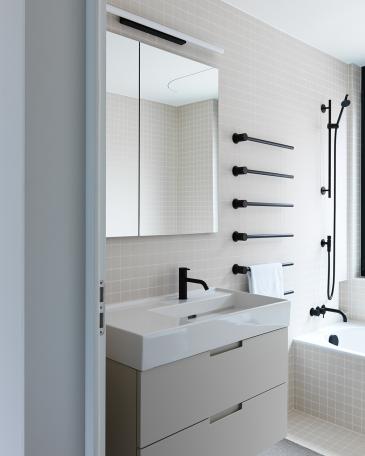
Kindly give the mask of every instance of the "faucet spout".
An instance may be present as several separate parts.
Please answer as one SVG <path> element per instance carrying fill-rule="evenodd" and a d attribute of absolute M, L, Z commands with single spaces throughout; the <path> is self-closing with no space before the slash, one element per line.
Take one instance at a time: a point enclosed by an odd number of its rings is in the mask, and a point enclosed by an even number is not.
<path fill-rule="evenodd" d="M 179 299 L 182 300 L 187 299 L 187 283 L 194 283 L 199 284 L 203 286 L 205 290 L 208 290 L 209 288 L 205 281 L 199 279 L 189 278 L 187 277 L 187 273 L 190 269 L 186 267 L 180 267 L 179 270 Z"/>
<path fill-rule="evenodd" d="M 327 312 L 337 313 L 341 315 L 343 320 L 343 322 L 348 322 L 347 317 L 344 312 L 343 312 L 339 309 L 327 308 L 324 304 L 321 308 L 321 312 L 323 315 Z"/>
<path fill-rule="evenodd" d="M 193 283 L 200 284 L 203 286 L 206 291 L 210 289 L 209 288 L 205 281 L 199 279 L 187 278 L 187 282 Z"/>

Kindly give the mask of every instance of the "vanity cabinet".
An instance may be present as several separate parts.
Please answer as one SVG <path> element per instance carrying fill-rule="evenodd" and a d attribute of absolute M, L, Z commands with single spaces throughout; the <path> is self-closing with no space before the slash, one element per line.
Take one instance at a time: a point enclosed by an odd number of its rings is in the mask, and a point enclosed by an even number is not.
<path fill-rule="evenodd" d="M 216 421 L 210 418 L 144 449 L 137 451 L 137 456 L 255 456 L 286 436 L 286 385 L 281 385 L 245 402 L 239 407 L 233 408 Z"/>
<path fill-rule="evenodd" d="M 141 372 L 111 360 L 107 359 L 107 456 L 177 456 L 200 455 L 219 456 L 223 454 L 253 456 L 283 438 L 286 433 L 287 397 L 287 329 L 280 329 L 172 363 Z"/>

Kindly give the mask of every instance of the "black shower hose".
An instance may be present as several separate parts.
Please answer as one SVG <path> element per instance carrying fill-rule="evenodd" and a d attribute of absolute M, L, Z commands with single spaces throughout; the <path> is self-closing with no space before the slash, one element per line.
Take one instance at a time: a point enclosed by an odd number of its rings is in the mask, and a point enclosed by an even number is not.
<path fill-rule="evenodd" d="M 332 300 L 334 294 L 336 271 L 336 177 L 337 171 L 336 173 L 337 141 L 337 129 L 336 127 L 334 138 L 334 150 L 333 167 L 334 171 L 333 182 L 333 226 L 332 259 L 332 287 L 331 284 L 331 253 L 332 252 L 328 251 L 328 264 L 327 287 L 327 296 L 328 300 Z"/>

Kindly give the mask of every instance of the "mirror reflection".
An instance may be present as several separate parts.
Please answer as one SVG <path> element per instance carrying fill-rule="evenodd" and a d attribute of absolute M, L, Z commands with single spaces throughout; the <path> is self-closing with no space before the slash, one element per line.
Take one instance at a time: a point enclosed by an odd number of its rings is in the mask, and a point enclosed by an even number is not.
<path fill-rule="evenodd" d="M 108 32 L 106 38 L 107 49 L 106 56 L 106 189 L 106 236 L 111 237 L 138 236 L 139 228 L 139 80 L 139 42 Z"/>
<path fill-rule="evenodd" d="M 218 69 L 108 32 L 107 88 L 107 236 L 148 236 L 216 232 L 218 223 L 217 204 L 218 109 Z M 136 78 L 136 62 L 138 71 Z"/>

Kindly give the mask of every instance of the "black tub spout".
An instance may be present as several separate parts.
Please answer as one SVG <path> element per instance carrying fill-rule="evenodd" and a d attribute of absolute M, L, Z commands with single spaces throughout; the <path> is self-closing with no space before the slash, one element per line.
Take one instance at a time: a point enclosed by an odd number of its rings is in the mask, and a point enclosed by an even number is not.
<path fill-rule="evenodd" d="M 313 316 L 318 316 L 322 315 L 324 319 L 324 317 L 327 311 L 328 312 L 337 313 L 341 315 L 344 323 L 348 321 L 346 314 L 339 309 L 329 308 L 324 305 L 320 306 L 322 307 L 317 306 L 316 308 L 311 308 L 310 311 L 310 315 Z"/>

